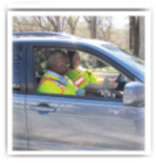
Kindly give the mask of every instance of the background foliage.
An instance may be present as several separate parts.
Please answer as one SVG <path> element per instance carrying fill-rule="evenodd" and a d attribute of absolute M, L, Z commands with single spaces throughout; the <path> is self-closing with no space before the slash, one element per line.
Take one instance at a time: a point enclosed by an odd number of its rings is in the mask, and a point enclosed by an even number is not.
<path fill-rule="evenodd" d="M 144 17 L 138 16 L 123 17 L 101 16 L 33 16 L 25 17 L 14 17 L 13 20 L 13 28 L 14 32 L 31 32 L 35 31 L 48 32 L 62 32 L 72 34 L 81 37 L 96 39 L 107 41 L 111 42 L 117 45 L 121 48 L 139 57 L 144 59 L 144 20 L 145 22 Z"/>

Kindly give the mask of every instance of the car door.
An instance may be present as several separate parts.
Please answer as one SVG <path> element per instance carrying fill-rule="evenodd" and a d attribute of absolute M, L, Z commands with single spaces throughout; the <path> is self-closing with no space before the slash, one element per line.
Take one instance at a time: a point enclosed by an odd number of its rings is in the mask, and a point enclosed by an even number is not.
<path fill-rule="evenodd" d="M 13 149 L 16 150 L 23 149 L 27 149 L 27 138 L 26 119 L 25 95 L 26 85 L 25 64 L 25 56 L 26 48 L 24 44 L 19 42 L 17 42 L 13 44 Z"/>
<path fill-rule="evenodd" d="M 29 78 L 28 83 L 30 91 L 28 91 L 26 98 L 26 107 L 28 120 L 29 142 L 29 149 L 40 150 L 92 150 L 144 150 L 144 136 L 138 132 L 140 127 L 140 121 L 142 123 L 144 107 L 128 106 L 124 105 L 121 100 L 108 100 L 91 97 L 79 97 L 69 96 L 55 95 L 39 94 L 31 91 L 31 87 L 34 87 L 29 82 L 32 81 L 33 83 L 33 77 L 31 80 L 30 73 L 33 76 L 33 50 L 29 52 L 29 64 L 27 67 Z"/>
<path fill-rule="evenodd" d="M 118 150 L 136 150 L 143 149 L 144 140 L 142 136 L 137 133 L 137 127 L 135 124 L 135 119 L 137 116 L 139 117 L 138 109 L 143 109 L 141 108 L 130 107 L 126 107 L 120 102 L 109 102 L 95 100 L 75 98 L 69 97 L 60 97 L 41 95 L 27 95 L 27 105 L 28 121 L 29 131 L 30 149 L 44 149 L 42 150 L 51 149 L 59 150 L 70 149 L 88 149 L 111 150 L 109 149 Z M 135 114 L 135 118 L 133 117 Z"/>

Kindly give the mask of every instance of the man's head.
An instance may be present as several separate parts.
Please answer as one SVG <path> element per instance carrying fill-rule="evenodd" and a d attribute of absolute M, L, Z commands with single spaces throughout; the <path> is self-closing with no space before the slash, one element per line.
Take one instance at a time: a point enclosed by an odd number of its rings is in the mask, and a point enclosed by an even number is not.
<path fill-rule="evenodd" d="M 75 52 L 72 51 L 70 52 L 68 52 L 68 53 L 70 60 L 72 70 L 73 68 L 77 68 L 80 64 L 80 57 L 78 52 L 74 51 Z"/>
<path fill-rule="evenodd" d="M 80 57 L 78 53 L 76 52 L 72 59 L 72 64 L 74 68 L 77 68 L 80 64 Z"/>
<path fill-rule="evenodd" d="M 65 52 L 61 51 L 62 50 L 58 50 L 53 52 L 52 53 L 49 58 L 48 61 L 47 65 L 47 69 L 48 69 L 57 73 L 61 75 L 65 75 L 65 74 L 69 69 L 69 60 Z"/>

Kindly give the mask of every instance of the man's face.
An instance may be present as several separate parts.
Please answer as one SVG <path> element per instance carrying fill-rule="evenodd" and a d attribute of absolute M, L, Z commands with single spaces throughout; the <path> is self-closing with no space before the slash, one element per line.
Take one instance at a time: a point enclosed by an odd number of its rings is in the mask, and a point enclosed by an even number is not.
<path fill-rule="evenodd" d="M 72 61 L 73 67 L 76 68 L 80 65 L 80 56 L 77 54 L 75 54 Z"/>
<path fill-rule="evenodd" d="M 63 56 L 59 57 L 59 58 L 57 66 L 57 73 L 62 74 L 60 75 L 65 75 L 68 70 L 69 70 L 69 68 L 70 64 L 69 66 L 69 61 L 68 57 L 64 56 Z"/>

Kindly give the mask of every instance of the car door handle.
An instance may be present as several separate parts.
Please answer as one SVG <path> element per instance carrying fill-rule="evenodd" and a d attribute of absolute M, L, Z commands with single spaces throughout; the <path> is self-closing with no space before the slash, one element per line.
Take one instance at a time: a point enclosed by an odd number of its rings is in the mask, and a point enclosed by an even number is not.
<path fill-rule="evenodd" d="M 44 113 L 55 112 L 56 111 L 56 107 L 51 107 L 47 104 L 46 103 L 42 103 L 36 106 L 31 106 L 31 109 L 35 111 L 38 111 L 40 113 Z"/>

